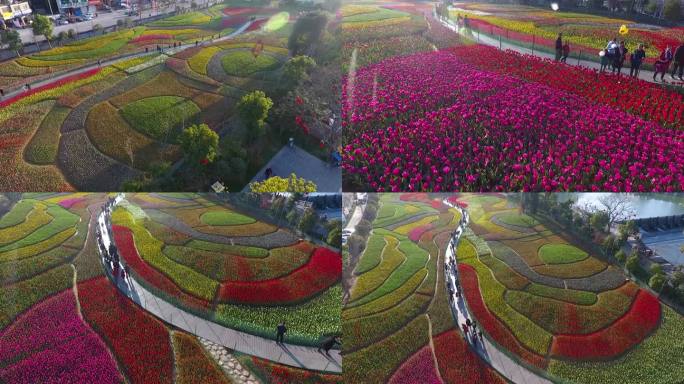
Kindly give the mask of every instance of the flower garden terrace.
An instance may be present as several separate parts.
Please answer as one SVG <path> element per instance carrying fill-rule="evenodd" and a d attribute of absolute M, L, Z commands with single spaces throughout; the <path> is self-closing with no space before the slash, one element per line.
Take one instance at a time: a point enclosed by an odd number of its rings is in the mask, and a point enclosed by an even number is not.
<path fill-rule="evenodd" d="M 683 154 L 684 96 L 639 80 L 621 79 L 619 88 L 610 85 L 614 82 L 593 71 L 553 63 L 549 61 L 478 45 L 468 45 L 389 58 L 356 70 L 344 80 L 343 99 L 344 150 L 343 155 L 345 185 L 362 190 L 390 191 L 506 190 L 641 191 L 679 191 L 684 185 L 683 165 L 677 161 Z"/>
<path fill-rule="evenodd" d="M 344 341 L 343 349 L 345 380 L 356 383 L 414 383 L 419 381 L 429 383 L 459 383 L 463 382 L 496 383 L 507 382 L 472 351 L 460 334 L 452 316 L 443 270 L 446 249 L 452 234 L 461 221 L 461 213 L 441 202 L 446 196 L 418 194 L 380 194 L 377 210 L 369 202 L 363 217 L 373 222 L 364 249 L 350 273 L 353 281 L 348 300 L 342 312 Z"/>
<path fill-rule="evenodd" d="M 547 9 L 517 5 L 472 3 L 456 3 L 448 15 L 454 20 L 459 16 L 468 16 L 472 28 L 484 34 L 493 35 L 521 46 L 530 47 L 534 44 L 534 50 L 553 52 L 558 32 L 563 33 L 564 40 L 570 43 L 572 57 L 576 57 L 581 50 L 583 59 L 599 61 L 598 52 L 605 48 L 608 41 L 616 37 L 626 42 L 628 50 L 632 51 L 640 44 L 644 44 L 646 51 L 645 65 L 650 68 L 662 51 L 667 47 L 675 48 L 682 43 L 684 28 L 680 27 L 665 28 L 637 23 L 633 21 L 580 13 L 566 12 L 557 12 Z M 618 33 L 622 25 L 628 26 L 628 33 L 624 35 Z"/>
<path fill-rule="evenodd" d="M 59 46 L 33 54 L 0 63 L 0 86 L 6 93 L 25 84 L 52 77 L 60 73 L 90 64 L 123 55 L 144 52 L 146 48 L 151 52 L 156 51 L 157 46 L 168 47 L 180 44 L 186 45 L 205 40 L 218 35 L 224 36 L 236 30 L 250 21 L 253 16 L 259 23 L 277 13 L 277 9 L 266 6 L 260 7 L 246 6 L 240 1 L 228 1 L 206 9 L 184 13 L 150 22 L 136 27 L 123 27 L 113 32 L 90 38 L 70 41 L 64 37 L 58 37 Z M 139 58 L 138 63 L 145 61 L 145 58 Z"/>
<path fill-rule="evenodd" d="M 637 383 L 647 381 L 662 383 L 677 383 L 680 379 L 681 346 L 676 343 L 684 331 L 684 317 L 658 300 L 655 294 L 627 279 L 621 268 L 611 265 L 600 258 L 591 244 L 580 244 L 556 225 L 547 226 L 545 217 L 527 216 L 503 196 L 489 194 L 465 195 L 452 198 L 468 210 L 470 221 L 456 252 L 460 280 L 466 305 L 486 336 L 523 365 L 554 381 L 573 382 Z"/>
<path fill-rule="evenodd" d="M 0 137 L 0 157 L 4 163 L 0 185 L 4 190 L 43 191 L 81 190 L 94 191 L 122 190 L 126 185 L 151 183 L 172 178 L 176 184 L 156 187 L 156 189 L 199 190 L 220 178 L 230 190 L 241 190 L 252 176 L 293 136 L 301 147 L 321 156 L 328 150 L 314 134 L 267 125 L 265 135 L 253 135 L 238 117 L 237 104 L 248 92 L 263 91 L 280 108 L 283 65 L 290 58 L 286 43 L 294 23 L 279 13 L 268 19 L 242 22 L 238 35 L 205 45 L 171 48 L 163 55 L 137 57 L 67 76 L 0 102 L 0 124 L 4 125 Z M 206 124 L 221 137 L 218 161 L 209 164 L 184 161 L 179 139 L 184 128 L 199 123 Z M 259 15 L 258 10 L 253 9 L 244 15 L 233 15 L 228 18 Z"/>
<path fill-rule="evenodd" d="M 16 200 L 0 216 L 0 286 L 0 380 L 6 383 L 66 382 L 89 383 L 193 383 L 199 381 L 209 383 L 293 382 L 340 383 L 340 376 L 282 365 L 253 356 L 227 350 L 159 320 L 122 294 L 106 274 L 97 251 L 96 218 L 108 196 L 101 194 L 25 194 L 19 197 L 8 195 L 2 197 Z M 201 202 L 201 198 L 177 195 L 153 197 L 138 195 L 138 199 L 169 207 L 193 201 Z M 240 215 L 213 213 L 206 217 L 223 223 Z M 300 329 L 295 319 L 290 319 L 292 329 Z M 318 324 L 326 323 L 327 314 L 323 314 Z M 251 321 L 248 317 L 241 317 L 245 325 Z M 339 312 L 339 297 L 335 301 Z M 317 331 L 311 326 L 309 332 Z"/>

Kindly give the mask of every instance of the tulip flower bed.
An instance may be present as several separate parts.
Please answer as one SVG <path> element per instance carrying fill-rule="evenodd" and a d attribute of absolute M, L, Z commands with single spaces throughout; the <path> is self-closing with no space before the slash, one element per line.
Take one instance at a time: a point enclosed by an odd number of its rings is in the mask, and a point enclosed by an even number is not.
<path fill-rule="evenodd" d="M 374 246 L 366 251 L 363 256 L 372 259 L 370 260 L 380 259 L 377 266 L 369 270 L 362 273 L 356 273 L 359 275 L 350 296 L 351 304 L 355 300 L 373 291 L 383 284 L 386 278 L 398 267 L 406 261 L 406 255 L 397 249 L 399 241 L 396 237 L 390 236 L 384 236 L 384 247 L 379 249 Z M 377 250 L 381 250 L 381 254 L 376 254 Z"/>
<path fill-rule="evenodd" d="M 427 384 L 442 384 L 443 382 L 440 378 L 439 373 L 437 372 L 435 363 L 430 346 L 425 346 L 404 362 L 401 366 L 392 376 L 388 382 L 390 384 L 409 384 L 419 382 Z M 460 365 L 460 359 L 447 362 L 449 366 L 455 365 Z M 457 335 L 458 341 L 462 341 Z M 467 377 L 463 376 L 460 378 L 464 379 Z"/>
<path fill-rule="evenodd" d="M 190 384 L 199 382 L 209 384 L 231 384 L 231 381 L 224 375 L 219 366 L 215 363 L 211 357 L 207 355 L 202 346 L 194 337 L 184 333 L 174 332 L 172 337 L 175 354 L 175 368 L 176 372 L 175 383 L 180 384 Z"/>
<path fill-rule="evenodd" d="M 429 257 L 428 253 L 406 238 L 400 237 L 401 235 L 395 234 L 399 240 L 399 246 L 396 248 L 398 252 L 396 256 L 405 258 L 404 262 L 397 263 L 398 267 L 390 269 L 391 275 L 376 273 L 374 269 L 369 272 L 371 274 L 369 278 L 363 280 L 364 284 L 371 284 L 376 288 L 366 294 L 356 297 L 347 305 L 350 307 L 361 305 L 382 297 L 397 289 L 407 282 L 417 272 L 426 267 Z M 383 255 L 387 255 L 388 249 L 393 249 L 387 246 Z M 357 288 L 353 290 L 356 292 Z"/>
<path fill-rule="evenodd" d="M 75 298 L 72 290 L 66 290 L 36 305 L 15 320 L 13 324 L 0 333 L 0 380 L 8 383 L 75 382 L 122 383 L 123 379 L 117 369 L 117 365 L 110 355 L 108 349 L 102 341 L 83 321 L 78 315 Z"/>
<path fill-rule="evenodd" d="M 344 89 L 343 99 L 348 101 L 343 112 L 347 146 L 343 155 L 347 182 L 369 190 L 447 190 L 451 189 L 566 190 L 679 190 L 684 176 L 681 166 L 670 161 L 682 157 L 681 149 L 674 144 L 684 132 L 665 128 L 618 110 L 592 104 L 584 99 L 534 83 L 519 84 L 518 79 L 480 71 L 461 62 L 460 56 L 449 52 L 440 51 L 395 58 L 357 71 L 353 90 Z"/>
<path fill-rule="evenodd" d="M 605 104 L 655 122 L 676 128 L 684 125 L 684 95 L 651 83 L 626 77 L 620 80 L 620 87 L 611 86 L 612 80 L 605 74 L 598 75 L 595 71 L 573 66 L 557 66 L 553 61 L 511 51 L 502 52 L 494 48 L 481 45 L 453 48 L 462 61 L 484 70 L 518 77 L 524 80 L 539 83 L 557 90 L 569 92 L 581 96 L 598 104 Z M 573 81 L 566 81 L 571 76 Z"/>
<path fill-rule="evenodd" d="M 174 356 L 168 330 L 165 325 L 151 315 L 145 313 L 134 303 L 122 295 L 110 282 L 105 276 L 78 283 L 78 289 L 83 317 L 104 340 L 110 347 L 126 374 L 132 382 L 158 383 L 165 383 L 172 382 L 174 377 Z"/>
<path fill-rule="evenodd" d="M 645 339 L 659 324 L 661 316 L 661 306 L 657 298 L 647 291 L 640 290 L 632 306 L 628 312 L 610 326 L 588 335 L 559 335 L 555 336 L 550 352 L 551 356 L 582 360 L 609 358 L 620 355 Z"/>
<path fill-rule="evenodd" d="M 434 351 L 442 378 L 448 383 L 481 383 L 485 384 L 496 383 L 502 384 L 506 382 L 499 374 L 476 355 L 465 340 L 460 336 L 457 330 L 452 330 L 436 335 L 433 339 L 434 347 Z"/>
<path fill-rule="evenodd" d="M 93 76 L 99 73 L 101 69 L 97 68 L 82 73 L 65 77 L 61 79 L 39 87 L 33 88 L 29 91 L 23 92 L 20 94 L 4 100 L 0 102 L 0 107 L 5 107 L 18 101 L 29 97 L 38 93 L 57 88 L 67 84 Z"/>
<path fill-rule="evenodd" d="M 332 335 L 341 333 L 340 317 L 342 297 L 342 289 L 340 284 L 335 284 L 311 299 L 294 305 L 279 304 L 274 301 L 272 305 L 263 306 L 257 305 L 243 305 L 217 304 L 212 320 L 227 327 L 270 339 L 275 339 L 274 330 L 281 321 L 286 321 L 288 330 L 285 336 L 285 342 L 300 345 L 319 347 L 321 342 L 321 337 L 325 335 Z"/>
<path fill-rule="evenodd" d="M 315 247 L 310 243 L 303 241 L 295 245 L 288 247 L 270 249 L 268 257 L 260 258 L 254 258 L 219 252 L 205 251 L 188 247 L 167 245 L 164 249 L 164 254 L 173 260 L 217 281 L 257 281 L 281 277 L 291 273 L 301 265 L 306 264 Z"/>
<path fill-rule="evenodd" d="M 288 275 L 278 278 L 253 282 L 234 281 L 221 284 L 217 295 L 218 301 L 240 304 L 262 305 L 285 304 L 293 304 L 307 300 L 336 283 L 341 278 L 342 270 L 342 260 L 341 255 L 326 248 L 320 247 L 314 250 L 309 261 Z"/>

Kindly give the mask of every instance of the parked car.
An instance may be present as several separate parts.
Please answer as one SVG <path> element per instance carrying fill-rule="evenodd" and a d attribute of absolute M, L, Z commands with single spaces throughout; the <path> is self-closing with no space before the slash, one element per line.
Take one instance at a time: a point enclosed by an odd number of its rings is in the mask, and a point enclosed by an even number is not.
<path fill-rule="evenodd" d="M 88 13 L 83 15 L 80 17 L 84 20 L 83 21 L 93 20 L 94 19 L 94 15 L 90 13 Z"/>

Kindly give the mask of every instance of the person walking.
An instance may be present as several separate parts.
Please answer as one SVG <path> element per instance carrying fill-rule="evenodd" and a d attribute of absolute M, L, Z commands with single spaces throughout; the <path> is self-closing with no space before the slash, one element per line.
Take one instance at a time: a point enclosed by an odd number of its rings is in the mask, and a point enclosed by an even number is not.
<path fill-rule="evenodd" d="M 566 39 L 566 41 L 563 45 L 562 51 L 563 50 L 561 59 L 559 60 L 565 64 L 568 57 L 570 52 L 570 48 L 569 44 Z"/>
<path fill-rule="evenodd" d="M 673 63 L 674 61 L 673 69 L 670 76 L 674 79 L 675 77 L 675 73 L 678 69 L 678 79 L 684 81 L 683 74 L 684 76 L 684 40 L 676 49 L 673 56 Z"/>
<path fill-rule="evenodd" d="M 557 63 L 561 59 L 563 51 L 562 33 L 563 32 L 559 33 L 557 38 L 555 42 L 555 52 L 556 52 L 555 56 L 555 60 Z"/>
<path fill-rule="evenodd" d="M 653 80 L 656 81 L 656 76 L 661 73 L 661 81 L 664 81 L 664 76 L 668 71 L 670 63 L 673 59 L 673 55 L 670 46 L 667 46 L 660 55 L 654 65 L 655 71 L 654 69 Z"/>
<path fill-rule="evenodd" d="M 643 44 L 639 44 L 638 48 L 631 54 L 630 59 L 631 66 L 630 69 L 630 77 L 638 78 L 639 71 L 644 59 L 645 59 L 646 55 Z"/>
<path fill-rule="evenodd" d="M 616 47 L 615 40 L 617 39 L 611 39 L 606 46 L 606 48 L 601 52 L 603 52 L 603 56 L 601 56 L 601 63 L 600 72 L 604 72 L 606 69 L 609 63 L 612 63 L 613 57 Z"/>
<path fill-rule="evenodd" d="M 463 323 L 462 326 L 463 331 L 465 336 L 466 336 L 466 340 L 468 336 L 468 327 L 466 323 Z"/>
<path fill-rule="evenodd" d="M 320 353 L 322 348 L 324 350 L 326 355 L 330 355 L 329 351 L 337 344 L 337 345 L 341 345 L 341 343 L 338 337 L 336 336 L 332 336 L 334 337 L 327 338 L 321 345 L 318 349 L 318 353 L 319 351 Z"/>
<path fill-rule="evenodd" d="M 618 76 L 620 76 L 622 67 L 623 67 L 626 56 L 628 51 L 625 45 L 624 41 L 621 41 L 617 49 L 613 62 L 613 73 L 617 72 Z"/>
<path fill-rule="evenodd" d="M 287 331 L 286 324 L 285 326 L 285 321 L 282 321 L 277 327 L 276 329 L 277 333 L 276 342 L 279 344 L 283 343 L 284 339 L 284 336 Z"/>

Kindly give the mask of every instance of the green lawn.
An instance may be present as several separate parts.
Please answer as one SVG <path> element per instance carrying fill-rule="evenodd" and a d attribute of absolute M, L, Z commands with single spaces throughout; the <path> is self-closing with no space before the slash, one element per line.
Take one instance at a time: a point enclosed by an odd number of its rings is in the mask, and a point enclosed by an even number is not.
<path fill-rule="evenodd" d="M 505 224 L 522 227 L 533 227 L 539 224 L 537 220 L 527 215 L 513 212 L 509 212 L 496 215 L 496 218 Z"/>
<path fill-rule="evenodd" d="M 262 53 L 255 57 L 252 52 L 244 51 L 234 51 L 222 57 L 221 61 L 224 71 L 229 75 L 240 77 L 247 77 L 257 72 L 270 71 L 277 69 L 281 64 L 279 60 L 272 56 L 264 53 Z"/>
<path fill-rule="evenodd" d="M 249 224 L 256 222 L 256 220 L 250 217 L 234 212 L 227 210 L 220 211 L 211 211 L 204 213 L 200 216 L 200 220 L 205 224 L 213 226 L 227 226 Z"/>
<path fill-rule="evenodd" d="M 548 264 L 567 264 L 581 261 L 587 258 L 588 254 L 580 249 L 571 245 L 553 243 L 555 244 L 546 244 L 539 248 L 539 255 L 542 261 Z"/>
<path fill-rule="evenodd" d="M 200 108 L 193 102 L 177 96 L 156 96 L 139 100 L 131 103 L 123 107 L 120 111 L 125 120 L 136 130 L 153 138 L 161 141 L 176 142 L 179 130 L 183 125 L 186 127 L 195 123 L 200 112 Z"/>

